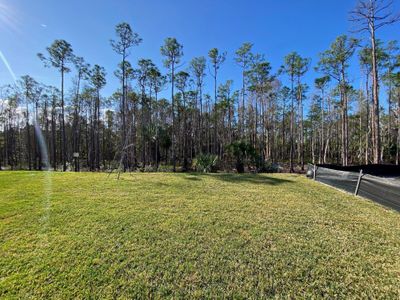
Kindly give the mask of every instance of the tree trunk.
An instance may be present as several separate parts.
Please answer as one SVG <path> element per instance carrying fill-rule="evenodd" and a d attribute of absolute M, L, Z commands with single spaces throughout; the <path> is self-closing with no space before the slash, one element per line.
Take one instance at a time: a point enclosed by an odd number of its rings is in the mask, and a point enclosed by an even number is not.
<path fill-rule="evenodd" d="M 293 173 L 294 171 L 293 161 L 294 159 L 294 136 L 293 138 L 294 132 L 293 133 L 294 129 L 294 79 L 292 74 L 291 79 L 291 105 L 290 124 L 290 173 Z"/>
<path fill-rule="evenodd" d="M 374 132 L 373 137 L 374 141 L 373 142 L 374 146 L 373 157 L 373 162 L 378 165 L 381 161 L 380 155 L 381 149 L 380 127 L 379 100 L 379 89 L 378 80 L 377 59 L 375 33 L 374 23 L 370 28 L 371 34 L 372 54 L 372 58 L 373 92 L 373 102 L 374 126 L 373 128 Z"/>
<path fill-rule="evenodd" d="M 32 169 L 31 158 L 31 144 L 30 133 L 29 114 L 29 107 L 27 102 L 26 107 L 26 129 L 27 141 L 26 148 L 27 146 L 26 152 L 27 150 L 27 155 L 28 169 L 30 170 Z M 25 100 L 28 101 L 28 99 Z"/>

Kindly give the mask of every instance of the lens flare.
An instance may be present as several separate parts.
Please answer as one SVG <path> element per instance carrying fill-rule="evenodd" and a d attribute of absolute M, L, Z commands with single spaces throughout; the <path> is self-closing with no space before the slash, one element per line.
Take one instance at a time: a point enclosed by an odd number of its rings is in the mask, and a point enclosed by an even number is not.
<path fill-rule="evenodd" d="M 17 80 L 16 76 L 11 67 L 8 61 L 1 51 L 0 52 L 0 58 L 6 67 L 9 72 L 11 77 L 12 77 L 13 81 L 16 82 Z"/>
<path fill-rule="evenodd" d="M 40 220 L 42 227 L 42 232 L 44 239 L 43 241 L 45 246 L 47 243 L 47 233 L 49 222 L 51 206 L 52 188 L 52 181 L 51 174 L 49 157 L 48 152 L 47 145 L 38 121 L 36 117 L 34 123 L 34 128 L 38 141 L 40 153 L 44 169 L 44 187 L 43 210 L 43 214 Z"/>
<path fill-rule="evenodd" d="M 9 4 L 2 0 L 0 0 L 0 30 L 3 29 L 14 31 L 18 32 L 18 24 L 19 24 L 16 12 L 13 7 L 9 5 Z"/>

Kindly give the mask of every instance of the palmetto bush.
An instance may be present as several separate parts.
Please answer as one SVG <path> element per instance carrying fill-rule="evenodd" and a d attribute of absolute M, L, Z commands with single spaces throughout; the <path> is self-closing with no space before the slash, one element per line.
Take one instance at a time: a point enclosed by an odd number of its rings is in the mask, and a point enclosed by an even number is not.
<path fill-rule="evenodd" d="M 247 163 L 248 165 L 252 164 L 256 164 L 257 159 L 257 155 L 255 150 L 253 146 L 250 144 L 246 142 L 242 141 L 237 141 L 227 146 L 227 150 L 230 156 L 234 158 L 235 162 L 235 166 L 238 173 L 244 173 L 245 169 L 245 164 Z"/>
<path fill-rule="evenodd" d="M 214 155 L 204 154 L 200 154 L 202 155 L 197 156 L 195 160 L 193 162 L 193 166 L 196 171 L 202 172 L 206 173 L 216 171 L 216 170 L 218 163 L 218 156 Z"/>

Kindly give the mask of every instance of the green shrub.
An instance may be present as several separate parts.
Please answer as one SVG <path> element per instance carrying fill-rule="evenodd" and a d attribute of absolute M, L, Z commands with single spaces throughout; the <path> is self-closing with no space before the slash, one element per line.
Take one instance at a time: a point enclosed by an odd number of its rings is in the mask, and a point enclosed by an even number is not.
<path fill-rule="evenodd" d="M 204 154 L 202 154 L 198 156 L 193 161 L 193 166 L 196 171 L 207 173 L 210 172 L 214 172 L 217 170 L 218 160 L 218 156 L 214 155 Z"/>
<path fill-rule="evenodd" d="M 272 163 L 264 162 L 262 163 L 261 163 L 257 170 L 258 173 L 278 173 L 279 171 L 279 165 L 275 163 Z"/>
<path fill-rule="evenodd" d="M 143 170 L 143 172 L 156 172 L 158 171 L 157 166 L 153 165 L 146 165 Z"/>
<path fill-rule="evenodd" d="M 159 165 L 158 170 L 156 171 L 161 172 L 173 172 L 173 167 L 168 165 Z"/>
<path fill-rule="evenodd" d="M 229 154 L 235 159 L 235 166 L 238 173 L 244 173 L 244 167 L 246 162 L 249 163 L 254 163 L 257 159 L 256 151 L 252 145 L 243 141 L 236 141 L 229 145 L 228 145 L 227 149 Z"/>

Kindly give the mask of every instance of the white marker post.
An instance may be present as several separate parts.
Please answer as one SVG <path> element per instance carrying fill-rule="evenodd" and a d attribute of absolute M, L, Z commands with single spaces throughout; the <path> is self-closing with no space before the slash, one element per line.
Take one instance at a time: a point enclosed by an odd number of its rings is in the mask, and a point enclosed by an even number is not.
<path fill-rule="evenodd" d="M 314 163 L 313 168 L 313 180 L 316 180 L 316 169 L 317 171 L 316 166 Z"/>
<path fill-rule="evenodd" d="M 359 189 L 361 181 L 363 175 L 363 171 L 361 169 L 360 171 L 356 187 L 354 195 L 357 196 L 358 194 Z"/>

